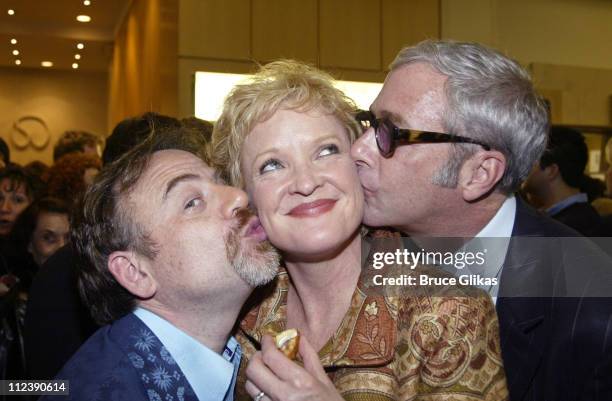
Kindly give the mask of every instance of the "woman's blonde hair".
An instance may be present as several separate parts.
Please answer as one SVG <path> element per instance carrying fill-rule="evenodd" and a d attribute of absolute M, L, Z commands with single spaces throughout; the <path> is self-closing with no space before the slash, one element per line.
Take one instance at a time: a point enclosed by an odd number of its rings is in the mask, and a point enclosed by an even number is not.
<path fill-rule="evenodd" d="M 347 136 L 353 143 L 361 129 L 354 117 L 356 107 L 353 101 L 332 85 L 333 78 L 328 74 L 311 66 L 292 60 L 279 60 L 263 66 L 252 79 L 235 87 L 226 98 L 222 113 L 214 127 L 212 144 L 210 152 L 213 164 L 221 173 L 224 179 L 233 186 L 244 187 L 240 166 L 241 149 L 247 136 L 257 124 L 269 119 L 279 108 L 306 112 L 317 108 L 336 117 L 346 128 Z"/>

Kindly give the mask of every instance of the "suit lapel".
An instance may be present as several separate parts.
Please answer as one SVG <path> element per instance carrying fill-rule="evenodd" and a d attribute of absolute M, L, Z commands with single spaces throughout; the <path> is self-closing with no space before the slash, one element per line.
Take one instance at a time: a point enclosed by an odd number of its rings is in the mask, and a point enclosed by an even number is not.
<path fill-rule="evenodd" d="M 547 334 L 550 329 L 551 298 L 552 290 L 549 269 L 553 266 L 552 261 L 547 260 L 549 253 L 539 249 L 534 243 L 528 243 L 525 237 L 543 235 L 538 230 L 538 214 L 517 198 L 517 210 L 512 238 L 501 275 L 499 296 L 496 307 L 500 324 L 500 338 L 503 358 L 506 369 L 507 379 L 512 399 L 523 399 L 540 366 L 546 347 Z"/>
<path fill-rule="evenodd" d="M 127 356 L 132 366 L 138 373 L 145 392 L 150 400 L 166 400 L 171 399 L 179 401 L 198 401 L 196 395 L 176 362 L 160 341 L 146 325 L 131 313 L 113 324 L 111 335 Z"/>

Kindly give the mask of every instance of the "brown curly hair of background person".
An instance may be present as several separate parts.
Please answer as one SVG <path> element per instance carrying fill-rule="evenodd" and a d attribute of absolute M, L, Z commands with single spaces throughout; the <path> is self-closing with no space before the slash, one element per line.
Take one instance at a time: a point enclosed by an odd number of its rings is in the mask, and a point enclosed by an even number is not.
<path fill-rule="evenodd" d="M 74 205 L 87 188 L 84 179 L 84 175 L 87 169 L 92 168 L 100 170 L 102 166 L 100 158 L 96 156 L 82 153 L 71 153 L 62 157 L 50 168 L 47 178 L 47 195 L 63 200 L 70 205 Z"/>

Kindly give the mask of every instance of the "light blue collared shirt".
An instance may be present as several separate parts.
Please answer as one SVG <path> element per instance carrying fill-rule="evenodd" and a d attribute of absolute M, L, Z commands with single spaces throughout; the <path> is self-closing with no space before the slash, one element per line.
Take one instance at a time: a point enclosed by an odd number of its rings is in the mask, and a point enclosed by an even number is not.
<path fill-rule="evenodd" d="M 218 354 L 159 316 L 143 308 L 137 307 L 133 313 L 156 335 L 171 355 L 182 371 L 200 401 L 233 401 L 237 375 L 242 353 L 240 346 L 234 337 L 231 337 L 225 346 L 223 355 Z"/>
<path fill-rule="evenodd" d="M 553 216 L 561 211 L 566 208 L 576 203 L 588 203 L 588 198 L 587 194 L 583 193 L 579 193 L 568 197 L 555 204 L 546 210 L 546 214 L 549 216 Z"/>

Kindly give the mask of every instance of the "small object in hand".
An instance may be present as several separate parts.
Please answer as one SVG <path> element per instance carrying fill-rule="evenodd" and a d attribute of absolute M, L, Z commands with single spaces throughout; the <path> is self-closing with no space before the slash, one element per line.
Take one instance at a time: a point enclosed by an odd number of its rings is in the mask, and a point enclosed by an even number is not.
<path fill-rule="evenodd" d="M 262 391 L 256 395 L 254 399 L 254 401 L 260 401 L 265 397 L 265 393 Z"/>
<path fill-rule="evenodd" d="M 298 353 L 299 345 L 299 332 L 295 329 L 289 329 L 280 333 L 275 336 L 275 343 L 277 348 L 288 358 L 294 361 Z"/>

